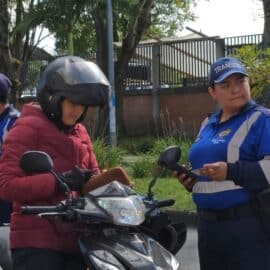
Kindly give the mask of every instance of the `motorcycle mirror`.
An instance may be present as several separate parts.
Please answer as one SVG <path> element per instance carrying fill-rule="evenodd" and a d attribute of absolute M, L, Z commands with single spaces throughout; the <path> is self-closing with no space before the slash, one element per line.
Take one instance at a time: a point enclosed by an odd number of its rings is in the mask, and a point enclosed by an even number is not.
<path fill-rule="evenodd" d="M 175 146 L 170 146 L 168 147 L 162 152 L 161 153 L 158 160 L 158 165 L 159 165 L 168 169 L 173 168 L 174 168 L 175 164 L 180 160 L 181 154 L 181 150 L 179 146 L 173 145 Z"/>
<path fill-rule="evenodd" d="M 156 182 L 158 178 L 163 172 L 166 169 L 164 168 L 166 167 L 160 166 L 157 164 L 154 168 L 152 178 L 148 186 L 148 191 L 147 196 L 150 200 L 153 196 L 153 194 L 152 189 L 156 183 Z"/>
<path fill-rule="evenodd" d="M 176 165 L 179 160 L 181 155 L 181 150 L 179 146 L 169 146 L 163 151 L 161 153 L 159 157 L 157 162 L 157 166 L 155 166 L 153 173 L 153 177 L 149 184 L 148 189 L 147 197 L 150 198 L 152 198 L 153 194 L 152 189 L 156 183 L 157 179 L 162 173 L 165 169 L 165 168 L 170 169 L 175 168 L 175 163 Z"/>
<path fill-rule="evenodd" d="M 26 151 L 22 156 L 19 164 L 21 169 L 28 173 L 40 173 L 49 172 L 52 170 L 53 166 L 53 162 L 51 158 L 47 153 L 40 151 Z"/>

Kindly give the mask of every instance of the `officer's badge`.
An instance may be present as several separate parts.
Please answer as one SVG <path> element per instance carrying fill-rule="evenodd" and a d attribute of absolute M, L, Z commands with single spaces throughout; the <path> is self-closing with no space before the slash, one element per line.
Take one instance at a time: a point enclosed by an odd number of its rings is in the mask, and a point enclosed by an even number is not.
<path fill-rule="evenodd" d="M 231 131 L 231 129 L 227 129 L 219 133 L 219 137 L 224 137 L 228 135 Z"/>

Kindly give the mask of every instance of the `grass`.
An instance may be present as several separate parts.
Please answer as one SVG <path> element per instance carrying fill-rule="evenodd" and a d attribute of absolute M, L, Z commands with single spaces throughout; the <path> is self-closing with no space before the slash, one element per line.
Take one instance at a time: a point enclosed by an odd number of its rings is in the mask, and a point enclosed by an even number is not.
<path fill-rule="evenodd" d="M 177 210 L 194 211 L 195 213 L 195 206 L 192 200 L 192 198 L 191 193 L 187 192 L 176 179 L 172 178 L 160 178 L 156 183 L 156 184 L 152 190 L 154 193 L 156 198 L 159 199 L 174 199 L 175 201 L 175 205 L 169 208 L 172 209 Z M 135 188 L 134 186 L 135 191 L 141 194 L 147 194 L 148 189 L 148 185 L 150 181 L 150 179 L 142 178 L 137 178 L 135 179 L 134 180 L 135 184 Z"/>
<path fill-rule="evenodd" d="M 155 165 L 158 159 L 160 152 L 170 145 L 178 145 L 179 140 L 172 137 L 154 139 L 149 137 L 145 138 L 136 138 L 127 140 L 119 147 L 110 148 L 103 140 L 95 140 L 94 145 L 94 151 L 101 168 L 110 168 L 116 166 L 122 166 L 135 183 L 135 190 L 142 195 L 147 193 L 148 189 L 148 185 L 151 179 L 151 172 L 155 169 Z M 191 193 L 187 192 L 181 184 L 174 178 L 170 177 L 171 173 L 167 171 L 161 175 L 164 177 L 158 179 L 153 189 L 156 199 L 175 199 L 175 205 L 169 208 L 176 210 L 195 211 L 195 206 L 192 200 Z M 181 141 L 182 156 L 180 162 L 187 163 L 187 154 L 191 143 L 190 140 L 186 139 Z"/>

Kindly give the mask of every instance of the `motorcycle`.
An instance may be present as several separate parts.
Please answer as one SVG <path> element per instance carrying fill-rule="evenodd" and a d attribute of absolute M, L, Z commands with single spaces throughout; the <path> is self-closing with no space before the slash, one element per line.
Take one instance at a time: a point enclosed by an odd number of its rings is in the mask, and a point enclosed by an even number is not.
<path fill-rule="evenodd" d="M 56 205 L 52 206 L 22 206 L 21 210 L 23 214 L 35 214 L 41 217 L 50 217 L 54 216 L 59 217 L 65 222 L 73 222 L 75 227 L 80 228 L 80 236 L 78 240 L 80 250 L 89 269 L 100 270 L 113 270 L 158 269 L 175 270 L 180 269 L 180 264 L 174 256 L 182 246 L 186 239 L 186 228 L 184 223 L 173 222 L 166 212 L 162 212 L 160 208 L 173 205 L 175 200 L 164 200 L 160 201 L 154 198 L 154 194 L 152 190 L 160 173 L 172 164 L 177 162 L 178 153 L 176 148 L 173 147 L 163 150 L 159 158 L 158 164 L 160 165 L 149 185 L 147 195 L 144 196 L 136 193 L 133 189 L 119 182 L 114 179 L 110 182 L 91 191 L 81 197 L 73 198 L 67 187 L 67 198 Z M 23 170 L 27 172 L 50 172 L 55 175 L 58 181 L 62 181 L 53 170 L 53 161 L 47 153 L 38 151 L 29 151 L 24 153 L 20 161 L 20 165 Z"/>

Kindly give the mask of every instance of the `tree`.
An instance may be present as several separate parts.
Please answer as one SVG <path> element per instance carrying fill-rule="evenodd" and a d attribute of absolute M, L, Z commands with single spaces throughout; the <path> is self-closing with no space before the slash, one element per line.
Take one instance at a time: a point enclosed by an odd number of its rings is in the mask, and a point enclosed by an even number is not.
<path fill-rule="evenodd" d="M 73 55 L 75 51 L 74 50 L 74 40 L 80 38 L 82 34 L 81 32 L 84 27 L 85 8 L 88 1 L 84 0 L 76 1 L 78 0 L 46 0 L 46 6 L 45 8 L 47 16 L 44 23 L 49 30 L 54 33 L 57 39 L 56 46 L 58 50 L 61 54 L 68 54 Z"/>
<path fill-rule="evenodd" d="M 33 0 L 17 0 L 15 1 L 1 0 L 0 7 L 0 71 L 8 75 L 13 83 L 11 98 L 12 103 L 16 103 L 18 96 L 18 87 L 20 83 L 21 73 L 21 68 L 30 58 L 41 37 L 37 38 L 36 27 L 41 24 L 44 19 L 45 14 L 42 12 L 43 8 L 39 1 Z M 14 17 L 10 18 L 12 13 Z"/>
<path fill-rule="evenodd" d="M 263 41 L 263 47 L 265 48 L 269 48 L 270 46 L 270 0 L 265 0 L 261 1 L 263 2 L 264 20 L 264 24 Z"/>
<path fill-rule="evenodd" d="M 270 78 L 269 74 L 270 56 L 270 48 L 258 49 L 258 46 L 245 46 L 237 49 L 234 55 L 235 56 L 240 59 L 247 68 L 249 74 L 250 80 L 252 97 L 257 100 L 263 103 L 265 102 L 264 97 L 266 97 L 269 101 L 269 90 Z"/>
<path fill-rule="evenodd" d="M 183 21 L 193 18 L 189 10 L 191 1 L 177 0 L 118 0 L 113 2 L 113 21 L 114 42 L 122 42 L 121 48 L 117 53 L 115 79 L 117 106 L 118 123 L 123 123 L 119 121 L 122 109 L 121 91 L 128 67 L 128 64 L 139 42 L 143 39 L 150 37 L 160 37 L 173 35 L 176 31 L 182 27 Z M 107 44 L 107 11 L 106 0 L 86 1 L 80 1 L 80 6 L 75 6 L 76 1 L 70 1 L 69 9 L 65 9 L 66 1 L 61 0 L 61 8 L 59 12 L 55 1 L 51 1 L 51 5 L 54 6 L 52 10 L 56 10 L 51 20 L 47 25 L 50 30 L 56 33 L 57 41 L 57 47 L 62 51 L 66 44 L 66 34 L 69 30 L 64 27 L 68 25 L 67 21 L 72 21 L 67 13 L 62 11 L 73 10 L 73 14 L 81 14 L 74 22 L 73 27 L 76 31 L 72 31 L 77 35 L 73 35 L 74 49 L 74 53 L 84 57 L 92 51 L 96 51 L 96 58 L 97 62 L 106 75 L 108 73 Z M 60 16 L 63 16 L 62 21 L 58 21 Z M 51 11 L 47 13 L 53 14 Z"/>
<path fill-rule="evenodd" d="M 121 41 L 122 45 L 117 55 L 115 78 L 115 85 L 117 105 L 117 121 L 120 134 L 123 130 L 121 118 L 122 112 L 122 97 L 121 92 L 128 68 L 128 64 L 135 51 L 138 44 L 145 36 L 152 36 L 152 33 L 159 34 L 164 31 L 163 36 L 173 34 L 177 29 L 176 25 L 180 27 L 182 22 L 188 18 L 192 18 L 189 11 L 191 1 L 171 0 L 119 0 L 113 2 L 114 22 L 114 41 Z M 106 10 L 105 1 L 98 0 L 90 9 L 95 26 L 97 42 L 97 56 L 98 62 L 107 74 L 107 43 L 106 36 L 103 34 L 107 32 L 106 23 Z M 174 19 L 178 18 L 178 25 L 176 20 L 168 21 L 168 13 Z M 156 31 L 160 28 L 160 32 Z M 168 27 L 163 27 L 165 25 Z"/>
<path fill-rule="evenodd" d="M 12 52 L 10 46 L 10 35 L 9 28 L 10 16 L 8 10 L 8 0 L 2 0 L 0 6 L 0 71 L 8 75 L 8 76 L 13 82 L 17 80 L 18 78 L 18 73 L 19 63 L 16 58 L 12 56 Z"/>
<path fill-rule="evenodd" d="M 6 73 L 10 76 L 12 80 L 18 84 L 20 79 L 20 71 L 23 64 L 29 60 L 35 43 L 36 29 L 39 26 L 45 26 L 57 36 L 57 46 L 61 53 L 78 54 L 78 55 L 92 51 L 95 44 L 97 62 L 107 75 L 107 27 L 106 0 L 98 0 L 94 1 L 82 0 L 78 1 L 74 0 L 2 0 L 0 6 L 0 35 L 1 39 L 0 50 L 0 70 Z M 121 115 L 121 97 L 120 93 L 129 63 L 140 40 L 149 36 L 161 36 L 170 35 L 180 28 L 183 20 L 190 18 L 189 7 L 191 1 L 185 0 L 119 0 L 113 1 L 114 23 L 114 41 L 122 41 L 122 46 L 117 55 L 116 68 L 116 95 L 119 110 L 118 115 Z M 15 19 L 11 20 L 11 11 L 15 12 Z M 16 89 L 13 93 L 14 101 L 16 98 Z"/>

